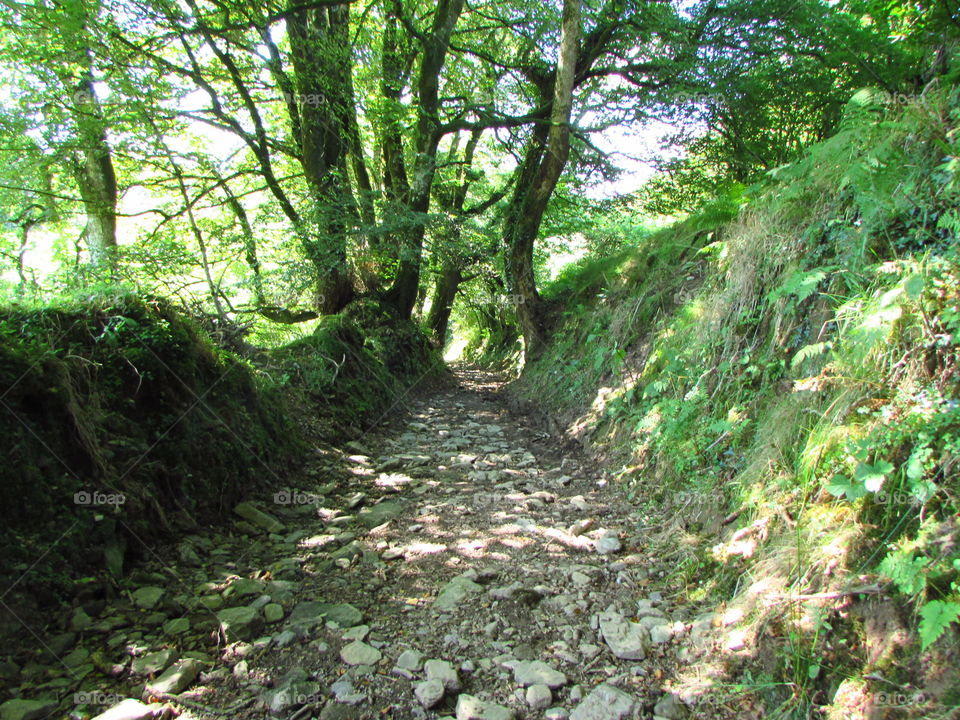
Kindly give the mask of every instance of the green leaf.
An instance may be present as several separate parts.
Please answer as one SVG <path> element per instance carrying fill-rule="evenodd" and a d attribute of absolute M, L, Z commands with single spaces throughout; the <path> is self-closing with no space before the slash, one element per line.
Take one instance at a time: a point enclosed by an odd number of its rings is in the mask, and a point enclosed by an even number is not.
<path fill-rule="evenodd" d="M 771 303 L 785 297 L 795 296 L 798 303 L 810 297 L 816 290 L 818 286 L 834 268 L 829 266 L 828 268 L 820 268 L 808 271 L 798 271 L 794 273 L 786 280 L 782 286 L 771 292 L 767 300 Z"/>
<path fill-rule="evenodd" d="M 847 499 L 852 501 L 864 496 L 866 492 L 861 485 L 852 482 L 844 476 L 840 475 L 835 475 L 827 487 L 826 490 L 836 497 L 845 496 Z"/>
<path fill-rule="evenodd" d="M 807 674 L 809 679 L 815 679 L 819 675 L 821 667 L 819 664 L 810 664 L 807 669 Z"/>
<path fill-rule="evenodd" d="M 925 650 L 939 638 L 950 624 L 957 621 L 960 616 L 960 603 L 935 600 L 924 605 L 920 611 L 921 621 L 919 627 L 919 631 L 921 639 L 921 649 Z"/>
<path fill-rule="evenodd" d="M 915 301 L 921 297 L 924 287 L 924 280 L 922 275 L 916 274 L 912 274 L 904 279 L 903 284 L 904 290 L 908 298 Z"/>
<path fill-rule="evenodd" d="M 918 451 L 914 451 L 909 458 L 906 464 L 906 477 L 912 482 L 916 482 L 923 478 L 925 473 L 924 466 L 924 457 L 922 453 Z"/>
<path fill-rule="evenodd" d="M 880 461 L 872 465 L 865 463 L 859 464 L 855 472 L 855 480 L 863 484 L 866 490 L 870 492 L 878 492 L 881 488 L 888 474 L 892 472 L 894 468 L 889 462 L 884 461 Z"/>
<path fill-rule="evenodd" d="M 929 561 L 923 557 L 912 557 L 901 551 L 888 554 L 879 565 L 878 570 L 881 574 L 893 581 L 901 592 L 907 595 L 914 595 L 923 590 L 926 582 L 923 571 Z"/>

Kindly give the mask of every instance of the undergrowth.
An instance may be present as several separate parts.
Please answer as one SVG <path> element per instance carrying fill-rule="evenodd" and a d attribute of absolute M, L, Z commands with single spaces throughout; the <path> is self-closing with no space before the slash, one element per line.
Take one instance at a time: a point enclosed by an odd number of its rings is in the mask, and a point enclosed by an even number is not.
<path fill-rule="evenodd" d="M 830 706 L 842 687 L 873 672 L 915 689 L 955 659 L 960 611 L 960 483 L 956 477 L 960 443 L 957 348 L 960 338 L 960 112 L 956 88 L 930 88 L 909 105 L 893 108 L 867 90 L 852 98 L 838 133 L 794 164 L 774 172 L 769 187 L 731 212 L 729 200 L 614 256 L 588 258 L 559 278 L 544 294 L 567 303 L 567 311 L 546 357 L 525 371 L 518 389 L 569 420 L 570 432 L 587 436 L 621 463 L 618 475 L 628 499 L 644 506 L 651 517 L 679 514 L 698 539 L 678 560 L 674 579 L 693 600 L 707 603 L 747 596 L 740 577 L 763 578 L 785 596 L 825 592 L 850 602 L 849 588 L 867 585 L 895 598 L 915 640 L 875 661 L 861 648 L 841 654 L 829 649 L 831 639 L 856 629 L 850 620 L 806 624 L 804 612 L 781 613 L 784 660 L 775 674 L 777 717 L 805 717 L 812 706 Z M 937 718 L 960 699 L 941 689 L 902 711 Z M 769 625 L 773 611 L 753 610 L 754 621 Z M 867 643 L 862 633 L 849 642 Z"/>

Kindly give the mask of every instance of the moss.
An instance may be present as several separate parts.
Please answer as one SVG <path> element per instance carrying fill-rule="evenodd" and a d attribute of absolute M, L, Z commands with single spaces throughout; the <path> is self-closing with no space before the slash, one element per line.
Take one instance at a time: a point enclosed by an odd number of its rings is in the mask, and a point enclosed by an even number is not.
<path fill-rule="evenodd" d="M 162 302 L 120 298 L 107 305 L 29 311 L 13 308 L 0 311 L 0 383 L 4 389 L 0 426 L 7 449 L 4 481 L 0 485 L 0 523 L 6 548 L 2 573 L 10 578 L 42 556 L 44 566 L 31 571 L 31 587 L 44 577 L 66 582 L 69 576 L 102 568 L 101 551 L 109 544 L 125 545 L 128 558 L 146 553 L 145 545 L 182 527 L 222 518 L 242 495 L 266 484 L 297 460 L 302 448 L 276 389 L 261 381 L 244 361 L 215 347 L 194 325 Z M 123 497 L 123 504 L 94 506 L 75 503 L 76 493 Z M 44 553 L 56 542 L 56 551 Z"/>
<path fill-rule="evenodd" d="M 301 339 L 272 352 L 270 362 L 282 368 L 282 382 L 320 406 L 320 411 L 332 424 L 331 431 L 342 437 L 353 434 L 376 420 L 415 385 L 441 373 L 443 369 L 442 362 L 421 331 L 411 321 L 399 321 L 377 302 L 366 300 L 349 305 L 342 314 L 323 318 L 311 336 Z"/>

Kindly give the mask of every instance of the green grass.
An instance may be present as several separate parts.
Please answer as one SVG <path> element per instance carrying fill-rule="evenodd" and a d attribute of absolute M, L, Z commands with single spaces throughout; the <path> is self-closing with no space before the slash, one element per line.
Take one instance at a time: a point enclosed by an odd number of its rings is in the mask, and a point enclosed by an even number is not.
<path fill-rule="evenodd" d="M 774 517 L 769 536 L 753 558 L 723 561 L 781 578 L 797 593 L 832 590 L 865 576 L 890 585 L 917 635 L 896 661 L 910 667 L 910 653 L 939 653 L 955 641 L 960 600 L 960 533 L 955 526 L 960 494 L 954 458 L 960 456 L 960 404 L 957 375 L 960 334 L 960 257 L 958 253 L 960 186 L 957 90 L 944 88 L 900 109 L 874 107 L 869 94 L 854 97 L 839 132 L 792 166 L 780 169 L 764 192 L 738 205 L 729 200 L 612 255 L 585 258 L 565 271 L 543 294 L 566 308 L 550 349 L 540 362 L 526 369 L 517 390 L 587 429 L 589 437 L 623 465 L 619 476 L 627 497 L 653 511 L 677 492 L 701 498 L 722 513 L 740 513 L 727 530 L 693 526 L 700 539 L 677 566 L 676 581 L 685 586 L 699 573 L 701 599 L 730 600 L 729 574 L 706 559 L 712 546 L 755 521 Z M 787 616 L 782 634 L 791 649 L 775 680 L 792 689 L 777 717 L 804 716 L 811 706 L 829 704 L 824 693 L 861 670 L 862 656 L 834 665 L 818 662 L 824 630 L 809 631 Z M 850 539 L 849 552 L 832 557 L 840 537 Z"/>

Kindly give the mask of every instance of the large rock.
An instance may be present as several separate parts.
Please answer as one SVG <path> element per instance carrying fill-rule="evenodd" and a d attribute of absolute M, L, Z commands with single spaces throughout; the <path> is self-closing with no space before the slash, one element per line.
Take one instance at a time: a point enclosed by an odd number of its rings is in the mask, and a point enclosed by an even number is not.
<path fill-rule="evenodd" d="M 298 604 L 290 614 L 288 621 L 292 625 L 311 625 L 322 622 L 330 621 L 335 622 L 342 628 L 352 627 L 361 623 L 363 619 L 362 612 L 348 603 L 336 604 L 317 601 L 306 601 Z"/>
<path fill-rule="evenodd" d="M 234 508 L 234 512 L 239 516 L 253 525 L 269 533 L 280 533 L 284 531 L 285 527 L 279 520 L 259 509 L 249 502 L 242 502 Z"/>
<path fill-rule="evenodd" d="M 542 684 L 535 684 L 527 688 L 525 695 L 526 702 L 532 710 L 543 710 L 549 707 L 553 700 L 550 688 Z"/>
<path fill-rule="evenodd" d="M 341 659 L 346 663 L 350 665 L 374 665 L 379 662 L 382 656 L 380 651 L 360 640 L 356 640 L 344 646 L 340 652 Z"/>
<path fill-rule="evenodd" d="M 151 696 L 161 698 L 166 695 L 176 695 L 186 689 L 197 677 L 201 669 L 201 663 L 195 659 L 189 658 L 180 661 L 169 668 L 161 675 L 153 681 L 146 684 L 143 694 L 143 699 L 147 701 Z"/>
<path fill-rule="evenodd" d="M 284 613 L 283 606 L 277 603 L 267 603 L 263 609 L 264 615 L 267 623 L 273 623 L 278 622 L 283 619 Z"/>
<path fill-rule="evenodd" d="M 3 703 L 0 707 L 0 720 L 38 720 L 49 717 L 56 709 L 58 704 L 55 700 L 36 700 L 14 699 Z"/>
<path fill-rule="evenodd" d="M 157 604 L 166 591 L 162 587 L 146 586 L 138 589 L 132 593 L 132 598 L 134 602 L 139 608 L 147 610 L 153 609 Z"/>
<path fill-rule="evenodd" d="M 621 552 L 622 546 L 615 532 L 609 531 L 605 533 L 596 541 L 595 548 L 598 554 L 607 555 Z"/>
<path fill-rule="evenodd" d="M 423 661 L 422 653 L 414 649 L 408 649 L 403 651 L 397 659 L 396 664 L 396 668 L 408 671 L 417 671 L 421 668 Z"/>
<path fill-rule="evenodd" d="M 229 597 L 234 599 L 263 594 L 266 585 L 263 581 L 249 578 L 238 578 L 232 582 L 224 593 L 224 597 Z"/>
<path fill-rule="evenodd" d="M 551 689 L 555 689 L 561 687 L 567 683 L 567 676 L 541 661 L 520 661 L 514 667 L 514 680 L 520 685 L 525 687 L 533 685 L 542 684 Z"/>
<path fill-rule="evenodd" d="M 460 690 L 461 686 L 458 674 L 456 670 L 451 663 L 443 660 L 432 659 L 425 662 L 425 672 L 428 680 L 437 680 L 444 686 L 446 690 L 452 693 L 456 693 Z"/>
<path fill-rule="evenodd" d="M 404 506 L 401 502 L 393 500 L 390 500 L 381 502 L 374 506 L 364 508 L 358 513 L 357 518 L 360 523 L 368 528 L 373 528 L 392 520 L 399 516 L 404 511 Z"/>
<path fill-rule="evenodd" d="M 456 608 L 465 600 L 469 597 L 482 591 L 483 587 L 470 579 L 462 576 L 457 576 L 448 582 L 440 591 L 434 602 L 434 607 L 443 611 L 450 611 Z"/>
<path fill-rule="evenodd" d="M 656 703 L 654 710 L 654 717 L 658 719 L 667 720 L 685 720 L 689 714 L 689 710 L 677 694 L 668 692 Z"/>
<path fill-rule="evenodd" d="M 623 720 L 631 716 L 637 707 L 637 702 L 632 696 L 619 689 L 607 684 L 602 684 L 593 690 L 578 706 L 570 715 L 570 720 Z"/>
<path fill-rule="evenodd" d="M 280 714 L 293 707 L 314 701 L 319 698 L 320 684 L 311 680 L 309 674 L 301 668 L 297 667 L 290 670 L 278 684 L 275 688 L 265 691 L 262 697 L 264 703 L 273 713 Z"/>
<path fill-rule="evenodd" d="M 174 660 L 176 656 L 174 649 L 166 649 L 135 658 L 131 665 L 131 670 L 134 674 L 143 675 L 155 675 L 162 672 L 167 669 Z"/>
<path fill-rule="evenodd" d="M 484 701 L 477 697 L 462 693 L 458 698 L 456 709 L 456 720 L 514 720 L 514 715 L 512 711 L 500 705 Z"/>
<path fill-rule="evenodd" d="M 429 709 L 439 704 L 445 694 L 445 689 L 443 683 L 438 680 L 433 679 L 418 683 L 415 687 L 414 692 L 417 699 L 423 707 Z"/>
<path fill-rule="evenodd" d="M 220 629 L 227 643 L 231 643 L 239 641 L 250 641 L 259 635 L 264 626 L 263 618 L 257 609 L 247 606 L 220 609 L 216 614 L 220 622 Z"/>
<path fill-rule="evenodd" d="M 649 631 L 640 624 L 627 621 L 624 617 L 614 611 L 607 611 L 599 614 L 599 626 L 604 639 L 616 657 L 626 660 L 644 660 L 650 645 L 650 638 Z"/>
<path fill-rule="evenodd" d="M 166 704 L 144 704 L 134 699 L 127 699 L 103 713 L 93 718 L 93 720 L 153 720 L 162 717 L 167 708 Z"/>

